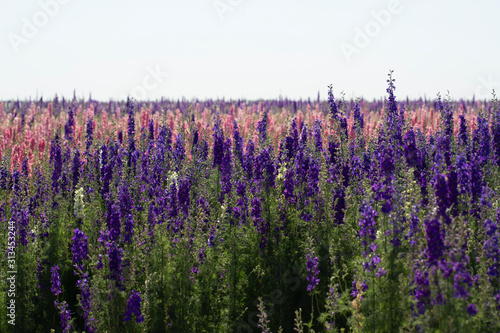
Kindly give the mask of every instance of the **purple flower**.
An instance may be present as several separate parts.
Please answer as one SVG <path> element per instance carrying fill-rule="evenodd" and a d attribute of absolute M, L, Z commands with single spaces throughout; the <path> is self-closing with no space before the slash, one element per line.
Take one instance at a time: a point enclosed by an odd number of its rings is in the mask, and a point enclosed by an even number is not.
<path fill-rule="evenodd" d="M 107 216 L 107 220 L 110 238 L 113 241 L 118 241 L 121 235 L 121 215 L 119 205 L 115 203 L 112 203 L 108 202 Z"/>
<path fill-rule="evenodd" d="M 0 188 L 4 190 L 6 190 L 8 187 L 8 183 L 9 173 L 7 169 L 7 159 L 4 155 L 0 168 Z"/>
<path fill-rule="evenodd" d="M 197 150 L 198 150 L 198 149 L 199 135 L 198 131 L 196 128 L 194 135 L 193 133 L 192 150 L 193 152 Z"/>
<path fill-rule="evenodd" d="M 477 119 L 478 123 L 478 129 L 476 130 L 479 137 L 479 155 L 481 158 L 481 164 L 484 164 L 489 158 L 491 151 L 491 136 L 489 130 L 489 125 L 487 119 L 484 118 L 482 114 L 479 114 Z"/>
<path fill-rule="evenodd" d="M 375 199 L 382 202 L 382 212 L 387 214 L 392 211 L 392 199 L 394 191 L 392 184 L 394 177 L 395 164 L 394 163 L 394 151 L 391 145 L 386 138 L 381 137 L 378 150 L 378 155 L 379 175 L 378 179 L 374 179 L 374 183 L 372 184 L 372 188 L 375 193 Z"/>
<path fill-rule="evenodd" d="M 244 156 L 243 159 L 243 168 L 245 171 L 247 175 L 247 179 L 249 180 L 253 178 L 254 153 L 255 149 L 255 148 L 253 140 L 249 140 L 249 141 L 246 147 L 246 151 Z"/>
<path fill-rule="evenodd" d="M 97 264 L 96 263 L 96 268 L 99 270 L 103 268 L 102 255 L 99 255 L 99 260 Z"/>
<path fill-rule="evenodd" d="M 308 197 L 312 197 L 316 195 L 318 193 L 319 189 L 318 185 L 319 183 L 319 178 L 320 168 L 321 170 L 320 162 L 316 159 L 312 159 L 310 165 L 309 164 L 308 177 L 308 190 L 307 195 Z"/>
<path fill-rule="evenodd" d="M 259 222 L 261 219 L 261 202 L 259 197 L 254 197 L 251 201 L 251 217 L 253 217 L 254 221 L 254 226 L 257 226 Z"/>
<path fill-rule="evenodd" d="M 254 164 L 255 180 L 265 180 L 267 186 L 270 188 L 275 186 L 275 181 L 276 173 L 274 163 L 272 156 L 273 147 L 270 145 L 266 148 L 261 150 L 259 155 L 255 158 Z"/>
<path fill-rule="evenodd" d="M 466 158 L 464 154 L 457 155 L 456 165 L 458 184 L 460 193 L 464 195 L 471 195 L 471 177 L 470 166 L 467 162 Z"/>
<path fill-rule="evenodd" d="M 465 148 L 468 144 L 468 134 L 465 117 L 463 115 L 459 115 L 460 124 L 459 127 L 459 136 L 460 142 Z"/>
<path fill-rule="evenodd" d="M 295 176 L 293 168 L 291 168 L 286 171 L 285 175 L 284 186 L 284 194 L 285 198 L 291 205 L 295 205 L 295 199 L 294 190 L 296 181 L 295 180 Z"/>
<path fill-rule="evenodd" d="M 213 163 L 213 167 L 218 166 L 220 166 L 222 162 L 224 151 L 224 134 L 222 130 L 221 123 L 221 121 L 219 117 L 219 113 L 217 112 L 215 118 L 214 116 L 213 138 L 214 142 L 213 151 L 214 159 Z"/>
<path fill-rule="evenodd" d="M 75 124 L 74 114 L 74 110 L 76 107 L 76 101 L 74 100 L 68 112 L 68 119 L 66 124 L 65 125 L 65 137 L 69 142 L 73 141 L 73 132 Z"/>
<path fill-rule="evenodd" d="M 73 162 L 73 188 L 75 189 L 78 183 L 80 175 L 81 164 L 80 157 L 80 153 L 78 149 L 76 149 L 75 152 Z"/>
<path fill-rule="evenodd" d="M 333 192 L 333 203 L 334 219 L 336 224 L 338 225 L 343 224 L 344 220 L 345 198 L 345 189 L 341 187 L 342 188 L 337 188 L 332 190 Z"/>
<path fill-rule="evenodd" d="M 299 147 L 302 151 L 307 145 L 307 133 L 308 135 L 307 125 L 305 124 L 303 124 L 302 128 L 300 141 L 299 146 Z"/>
<path fill-rule="evenodd" d="M 323 151 L 323 147 L 321 131 L 321 121 L 317 119 L 316 118 L 314 125 L 314 129 L 315 147 L 317 152 L 321 152 Z"/>
<path fill-rule="evenodd" d="M 184 143 L 182 140 L 182 136 L 183 135 L 179 134 L 176 136 L 176 140 L 174 146 L 173 157 L 177 164 L 177 170 L 179 170 L 185 157 L 185 150 Z"/>
<path fill-rule="evenodd" d="M 492 110 L 494 114 L 493 116 L 493 120 L 491 128 L 492 132 L 492 148 L 494 153 L 494 157 L 497 165 L 500 167 L 500 108 L 497 110 Z"/>
<path fill-rule="evenodd" d="M 450 223 L 451 219 L 446 213 L 446 211 L 449 207 L 448 185 L 445 176 L 438 171 L 437 171 L 434 178 L 434 185 L 435 191 L 436 201 L 438 208 L 438 214 L 443 217 L 444 221 L 448 224 Z"/>
<path fill-rule="evenodd" d="M 109 265 L 110 274 L 108 278 L 115 281 L 117 287 L 121 287 L 121 282 L 123 281 L 122 272 L 122 264 L 123 250 L 114 243 L 109 243 L 108 241 L 107 245 L 108 249 Z"/>
<path fill-rule="evenodd" d="M 495 280 L 498 281 L 500 268 L 500 262 L 499 235 L 497 225 L 489 219 L 486 219 L 484 226 L 486 233 L 487 237 L 484 245 L 484 249 L 486 252 L 486 256 L 489 260 L 489 265 L 487 269 L 487 273 L 493 286 L 495 284 Z M 496 211 L 500 220 L 500 209 Z M 500 285 L 497 286 L 500 287 Z"/>
<path fill-rule="evenodd" d="M 267 110 L 263 112 L 262 119 L 258 122 L 257 126 L 257 130 L 259 133 L 259 139 L 260 147 L 263 147 L 266 141 L 267 135 L 267 126 L 268 110 Z"/>
<path fill-rule="evenodd" d="M 166 190 L 165 189 L 166 194 L 168 197 L 169 206 L 168 210 L 168 214 L 170 218 L 174 218 L 178 216 L 179 209 L 178 204 L 178 202 L 177 187 L 175 182 L 173 182 L 170 187 L 170 191 Z"/>
<path fill-rule="evenodd" d="M 232 174 L 232 161 L 231 146 L 231 142 L 229 137 L 223 145 L 224 156 L 221 165 L 221 186 L 222 186 L 220 195 L 219 200 L 222 203 L 224 196 L 229 194 L 231 192 L 232 184 L 231 180 Z"/>
<path fill-rule="evenodd" d="M 136 319 L 135 319 L 137 323 L 141 323 L 145 320 L 141 313 L 141 303 L 142 301 L 140 292 L 136 292 L 135 290 L 132 290 L 130 295 L 127 301 L 127 307 L 124 316 L 124 320 L 127 322 L 131 320 L 132 313 L 134 315 Z"/>
<path fill-rule="evenodd" d="M 135 118 L 134 107 L 134 103 L 132 99 L 128 98 L 127 102 L 128 116 L 127 132 L 128 136 L 129 148 L 129 154 L 131 154 L 135 149 L 135 137 L 134 139 L 135 131 Z"/>
<path fill-rule="evenodd" d="M 151 118 L 149 121 L 148 128 L 148 137 L 150 145 L 151 145 L 153 140 L 154 140 L 154 122 Z"/>
<path fill-rule="evenodd" d="M 178 199 L 180 209 L 181 209 L 185 216 L 189 216 L 190 195 L 190 182 L 188 178 L 184 177 L 179 180 Z"/>
<path fill-rule="evenodd" d="M 328 99 L 330 115 L 333 117 L 331 118 L 337 119 L 338 117 L 338 113 L 337 104 L 336 104 L 332 90 L 332 85 L 329 85 L 328 88 Z"/>
<path fill-rule="evenodd" d="M 429 274 L 426 270 L 422 271 L 418 267 L 415 271 L 415 275 L 413 283 L 414 289 L 413 294 L 417 303 L 416 305 L 418 314 L 424 314 L 427 306 L 430 304 L 431 290 L 430 292 Z"/>
<path fill-rule="evenodd" d="M 76 228 L 74 231 L 74 235 L 72 238 L 73 242 L 72 247 L 72 258 L 75 265 L 79 269 L 83 270 L 83 263 L 80 262 L 88 259 L 88 239 L 84 232 Z"/>
<path fill-rule="evenodd" d="M 120 130 L 117 135 L 118 142 L 121 146 L 123 143 L 123 132 Z"/>
<path fill-rule="evenodd" d="M 94 128 L 93 121 L 91 118 L 87 120 L 86 129 L 86 141 L 85 139 L 86 151 L 88 155 L 90 147 L 92 145 L 93 139 L 93 132 Z"/>
<path fill-rule="evenodd" d="M 124 181 L 118 188 L 118 199 L 120 210 L 120 215 L 122 216 L 126 216 L 130 214 L 131 214 L 134 204 L 131 197 L 128 183 Z"/>
<path fill-rule="evenodd" d="M 360 238 L 365 249 L 364 254 L 365 259 L 368 254 L 368 245 L 373 243 L 376 238 L 376 222 L 375 218 L 378 214 L 376 210 L 375 210 L 367 203 L 363 203 L 360 209 L 361 217 L 359 222 L 360 232 L 359 231 Z"/>
<path fill-rule="evenodd" d="M 55 194 L 59 193 L 59 181 L 61 177 L 62 171 L 62 163 L 63 165 L 62 156 L 62 152 L 57 133 L 56 132 L 54 140 L 51 141 L 50 154 L 50 160 L 53 164 L 52 181 L 52 187 L 54 190 Z"/>
<path fill-rule="evenodd" d="M 70 323 L 71 313 L 68 309 L 68 305 L 65 300 L 61 303 L 56 302 L 58 301 L 54 301 L 55 306 L 58 308 L 60 312 L 61 326 L 63 333 L 67 333 L 69 332 L 71 327 Z"/>
<path fill-rule="evenodd" d="M 80 288 L 81 292 L 80 304 L 83 311 L 83 317 L 85 321 L 86 330 L 90 333 L 97 331 L 90 317 L 90 312 L 92 307 L 92 303 L 91 294 L 89 286 L 88 276 L 84 273 L 83 278 L 77 281 L 77 286 Z"/>
<path fill-rule="evenodd" d="M 113 175 L 114 163 L 114 159 L 112 154 L 114 149 L 109 148 L 110 157 L 108 154 L 108 147 L 103 144 L 100 150 L 99 163 L 100 167 L 101 179 L 102 186 L 101 193 L 104 197 L 109 192 L 109 188 Z"/>
<path fill-rule="evenodd" d="M 393 137 L 397 136 L 397 123 L 399 117 L 398 112 L 398 108 L 396 100 L 394 94 L 395 88 L 394 81 L 395 81 L 392 77 L 392 70 L 389 74 L 389 79 L 387 80 L 388 84 L 387 92 L 389 95 L 387 102 L 386 124 L 388 125 L 388 131 L 393 133 Z"/>
<path fill-rule="evenodd" d="M 437 106 L 437 108 L 441 113 L 442 118 L 443 122 L 445 135 L 449 138 L 452 136 L 453 132 L 453 114 L 450 103 L 446 102 L 446 106 L 443 106 L 443 104 L 441 100 L 441 96 L 438 95 L 438 98 L 436 102 Z"/>
<path fill-rule="evenodd" d="M 478 312 L 477 308 L 475 304 L 469 304 L 467 307 L 467 311 L 470 316 L 475 316 L 477 313 Z"/>
<path fill-rule="evenodd" d="M 343 142 L 347 142 L 349 138 L 348 133 L 348 127 L 347 120 L 345 117 L 341 117 L 340 120 L 340 127 L 341 141 Z"/>
<path fill-rule="evenodd" d="M 329 162 L 331 166 L 335 166 L 340 159 L 341 158 L 340 153 L 339 145 L 334 141 L 333 140 L 328 143 L 329 161 Z"/>
<path fill-rule="evenodd" d="M 425 229 L 426 233 L 427 247 L 427 256 L 429 265 L 436 265 L 438 261 L 443 255 L 445 246 L 444 243 L 445 229 L 441 228 L 441 224 L 437 218 L 432 219 L 424 221 Z"/>
<path fill-rule="evenodd" d="M 419 229 L 418 228 L 420 221 L 419 217 L 416 215 L 412 213 L 411 212 L 411 216 L 409 228 L 408 237 L 410 240 L 410 245 L 415 245 L 416 243 L 416 241 L 414 237 L 418 232 Z"/>
<path fill-rule="evenodd" d="M 362 130 L 364 127 L 364 121 L 363 116 L 360 112 L 360 107 L 358 102 L 356 100 L 354 107 L 354 115 L 353 113 L 356 129 L 357 136 L 362 134 Z"/>
<path fill-rule="evenodd" d="M 408 130 L 405 135 L 404 140 L 405 141 L 404 152 L 405 158 L 408 165 L 408 166 L 416 168 L 416 167 L 420 166 L 419 153 L 416 145 L 415 134 L 413 130 Z"/>
<path fill-rule="evenodd" d="M 297 126 L 295 118 L 292 121 L 290 128 L 290 132 L 289 134 L 285 139 L 285 148 L 287 152 L 287 157 L 290 162 L 295 156 L 298 150 L 299 144 L 299 138 Z"/>
<path fill-rule="evenodd" d="M 242 165 L 243 163 L 243 139 L 240 135 L 236 121 L 233 121 L 233 139 L 234 143 L 233 152 L 234 156 L 239 160 Z"/>
<path fill-rule="evenodd" d="M 454 166 L 450 165 L 448 168 L 447 186 L 448 188 L 448 205 L 451 209 L 451 213 L 452 217 L 457 215 L 458 207 L 458 199 L 459 195 L 458 186 L 458 175 L 456 170 Z"/>
<path fill-rule="evenodd" d="M 124 230 L 123 241 L 130 244 L 131 243 L 134 232 L 134 222 L 132 214 L 128 214 L 126 217 L 124 224 Z"/>
<path fill-rule="evenodd" d="M 481 170 L 480 161 L 479 157 L 472 156 L 470 162 L 470 173 L 471 179 L 470 177 L 471 189 L 471 203 L 479 202 L 477 201 L 481 196 L 482 190 L 484 183 Z"/>
<path fill-rule="evenodd" d="M 307 261 L 306 266 L 308 273 L 309 271 L 308 275 L 307 280 L 309 283 L 307 287 L 307 291 L 312 291 L 319 283 L 320 279 L 318 278 L 319 270 L 318 266 L 319 262 L 319 261 L 318 257 L 314 257 L 309 253 L 307 253 L 306 258 L 307 256 Z"/>
<path fill-rule="evenodd" d="M 62 292 L 61 287 L 61 282 L 59 272 L 58 272 L 60 268 L 59 267 L 58 265 L 54 265 L 51 269 L 51 290 L 56 296 Z"/>

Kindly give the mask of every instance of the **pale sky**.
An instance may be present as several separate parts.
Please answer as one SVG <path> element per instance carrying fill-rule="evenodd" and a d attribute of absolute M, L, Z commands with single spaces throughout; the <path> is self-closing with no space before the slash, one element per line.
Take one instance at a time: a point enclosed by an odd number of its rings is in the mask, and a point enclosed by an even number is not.
<path fill-rule="evenodd" d="M 343 91 L 346 97 L 380 98 L 385 96 L 387 73 L 392 68 L 395 72 L 397 98 L 434 98 L 439 91 L 443 96 L 449 91 L 451 98 L 489 98 L 492 87 L 500 91 L 500 1 L 405 0 L 335 1 L 317 0 L 302 1 L 286 0 L 107 0 L 0 0 L 0 100 L 62 96 L 71 97 L 75 89 L 78 97 L 92 97 L 99 100 L 118 99 L 130 94 L 138 99 L 179 98 L 239 98 L 250 99 L 286 97 L 291 98 L 316 98 L 319 90 L 323 100 L 327 95 L 327 85 L 332 83 L 336 97 Z"/>

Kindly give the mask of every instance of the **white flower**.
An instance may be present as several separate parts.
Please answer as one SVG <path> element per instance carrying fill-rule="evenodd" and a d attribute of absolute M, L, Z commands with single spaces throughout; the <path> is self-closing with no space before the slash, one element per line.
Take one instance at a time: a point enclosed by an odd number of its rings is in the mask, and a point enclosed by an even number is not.
<path fill-rule="evenodd" d="M 83 200 L 84 196 L 83 191 L 84 190 L 83 187 L 78 188 L 80 189 L 75 190 L 75 197 L 74 210 L 74 214 L 77 216 L 83 217 L 83 211 L 85 207 L 84 201 Z"/>

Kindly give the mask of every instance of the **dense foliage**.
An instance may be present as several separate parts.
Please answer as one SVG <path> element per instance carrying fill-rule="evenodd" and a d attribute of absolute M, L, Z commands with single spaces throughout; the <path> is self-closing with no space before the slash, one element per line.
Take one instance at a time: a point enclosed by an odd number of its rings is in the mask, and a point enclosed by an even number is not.
<path fill-rule="evenodd" d="M 0 331 L 5 332 L 164 332 L 318 332 L 322 331 L 387 332 L 498 332 L 500 328 L 499 226 L 500 218 L 500 110 L 495 98 L 490 102 L 441 100 L 396 102 L 394 80 L 389 76 L 386 101 L 336 100 L 330 87 L 327 101 L 257 101 L 165 101 L 133 103 L 85 101 L 7 101 L 0 104 L 1 162 L 0 175 L 0 245 L 5 255 L 0 262 Z M 10 299 L 15 299 L 15 327 L 8 320 Z M 15 298 L 9 297 L 10 271 L 15 271 Z"/>

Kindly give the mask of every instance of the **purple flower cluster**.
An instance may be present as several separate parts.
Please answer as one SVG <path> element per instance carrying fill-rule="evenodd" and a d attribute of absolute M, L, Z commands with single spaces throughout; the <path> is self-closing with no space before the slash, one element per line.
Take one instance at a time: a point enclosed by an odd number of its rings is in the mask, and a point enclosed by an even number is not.
<path fill-rule="evenodd" d="M 429 274 L 427 270 L 422 270 L 418 268 L 415 268 L 413 286 L 413 295 L 416 301 L 416 311 L 419 315 L 424 314 L 427 307 L 430 303 L 431 299 L 431 295 L 429 279 Z"/>
<path fill-rule="evenodd" d="M 321 121 L 319 120 L 315 120 L 314 126 L 314 130 L 315 148 L 317 152 L 322 152 L 323 150 L 323 145 L 321 131 Z"/>
<path fill-rule="evenodd" d="M 57 133 L 51 142 L 50 153 L 50 160 L 53 164 L 52 181 L 52 187 L 56 195 L 60 190 L 59 185 L 59 181 L 61 177 L 63 165 L 62 156 L 62 151 Z"/>
<path fill-rule="evenodd" d="M 90 333 L 96 332 L 95 326 L 93 322 L 94 320 L 90 317 L 90 313 L 92 308 L 92 302 L 90 289 L 89 284 L 88 277 L 85 273 L 77 282 L 77 286 L 81 289 L 81 295 L 80 304 L 83 311 L 83 317 L 85 322 L 86 330 Z"/>
<path fill-rule="evenodd" d="M 231 142 L 229 137 L 223 145 L 223 159 L 221 165 L 221 191 L 220 195 L 219 200 L 222 203 L 225 195 L 227 195 L 231 192 L 232 184 L 232 161 L 231 146 Z"/>
<path fill-rule="evenodd" d="M 121 214 L 119 204 L 112 202 L 108 202 L 107 207 L 107 218 L 109 234 L 110 240 L 115 242 L 120 240 L 121 232 Z"/>
<path fill-rule="evenodd" d="M 124 227 L 123 242 L 125 243 L 129 243 L 129 245 L 132 241 L 132 239 L 134 232 L 134 220 L 132 214 L 127 214 L 125 218 Z"/>
<path fill-rule="evenodd" d="M 63 333 L 67 333 L 70 332 L 71 326 L 70 322 L 71 318 L 71 313 L 68 308 L 68 304 L 64 301 L 60 303 L 56 301 L 53 301 L 57 309 L 58 307 L 60 312 L 61 328 Z"/>
<path fill-rule="evenodd" d="M 487 273 L 492 286 L 500 291 L 500 274 L 499 276 L 500 268 L 500 259 L 499 238 L 499 234 L 497 224 L 488 219 L 484 222 L 484 227 L 486 231 L 486 240 L 484 244 L 484 250 L 486 251 L 486 255 L 489 261 L 489 264 L 487 269 Z M 500 220 L 500 209 L 497 209 L 498 220 Z"/>
<path fill-rule="evenodd" d="M 266 148 L 261 150 L 259 155 L 255 158 L 254 169 L 255 175 L 254 173 L 255 180 L 264 180 L 267 187 L 271 188 L 275 187 L 275 182 L 276 172 L 273 159 L 272 158 L 273 147 L 270 145 Z"/>
<path fill-rule="evenodd" d="M 426 236 L 427 244 L 427 248 L 426 252 L 429 266 L 436 265 L 444 253 L 445 247 L 444 243 L 445 231 L 441 226 L 439 219 L 436 218 L 432 219 L 428 219 L 424 221 Z"/>
<path fill-rule="evenodd" d="M 53 294 L 57 296 L 58 295 L 62 292 L 61 287 L 61 282 L 59 273 L 59 269 L 60 269 L 58 265 L 54 265 L 51 269 L 51 290 Z"/>
<path fill-rule="evenodd" d="M 191 186 L 189 178 L 185 177 L 184 177 L 179 180 L 178 198 L 178 202 L 180 210 L 184 213 L 185 217 L 189 215 L 190 197 L 190 186 Z"/>
<path fill-rule="evenodd" d="M 259 134 L 259 143 L 262 148 L 265 144 L 267 137 L 267 132 L 268 110 L 265 110 L 262 115 L 262 119 L 258 122 L 257 126 L 257 130 Z"/>
<path fill-rule="evenodd" d="M 83 261 L 88 260 L 88 239 L 84 232 L 76 228 L 74 231 L 74 235 L 72 238 L 73 242 L 72 247 L 72 257 L 74 264 L 78 269 L 83 270 Z"/>
<path fill-rule="evenodd" d="M 253 140 L 249 140 L 247 144 L 245 154 L 243 158 L 243 169 L 245 170 L 247 177 L 248 180 L 251 180 L 253 177 L 253 171 L 255 147 Z"/>
<path fill-rule="evenodd" d="M 285 147 L 287 154 L 287 159 L 288 161 L 292 161 L 296 154 L 298 150 L 299 146 L 299 137 L 296 120 L 295 117 L 291 122 L 289 135 L 285 138 Z"/>
<path fill-rule="evenodd" d="M 173 155 L 174 159 L 176 162 L 176 167 L 177 171 L 180 170 L 183 161 L 185 157 L 185 150 L 184 143 L 182 139 L 182 136 L 183 135 L 179 134 L 176 136 L 176 140 L 174 146 Z"/>
<path fill-rule="evenodd" d="M 336 119 L 340 116 L 338 116 L 338 111 L 337 104 L 336 104 L 332 90 L 332 85 L 329 85 L 328 88 L 328 99 L 330 115 L 332 116 L 332 118 Z"/>
<path fill-rule="evenodd" d="M 219 117 L 219 113 L 218 112 L 214 118 L 213 135 L 214 144 L 213 149 L 213 166 L 221 166 L 223 158 L 224 152 L 224 134 L 221 125 L 221 121 Z"/>
<path fill-rule="evenodd" d="M 68 119 L 66 124 L 65 125 L 65 137 L 69 142 L 73 141 L 73 136 L 75 124 L 75 120 L 74 118 L 76 105 L 76 101 L 73 101 L 73 102 L 68 112 Z"/>
<path fill-rule="evenodd" d="M 365 258 L 368 252 L 366 250 L 369 244 L 372 249 L 372 245 L 376 238 L 376 221 L 375 219 L 378 214 L 376 210 L 375 210 L 367 203 L 363 203 L 360 209 L 361 217 L 359 222 L 360 232 L 360 238 L 365 249 Z"/>
<path fill-rule="evenodd" d="M 319 258 L 317 257 L 313 257 L 313 254 L 307 253 L 306 258 L 307 256 L 307 259 L 306 268 L 309 273 L 308 272 L 307 280 L 308 282 L 307 291 L 312 291 L 319 283 L 320 279 L 318 278 L 319 272 L 319 267 L 318 269 L 319 262 Z"/>
<path fill-rule="evenodd" d="M 122 271 L 122 266 L 123 250 L 114 243 L 116 242 L 109 243 L 108 241 L 107 245 L 108 249 L 109 264 L 109 268 L 110 274 L 108 278 L 116 282 L 116 286 L 121 289 L 123 280 Z"/>
<path fill-rule="evenodd" d="M 133 290 L 132 290 L 130 295 L 127 301 L 127 307 L 124 316 L 124 320 L 127 322 L 131 320 L 131 316 L 134 315 L 137 323 L 141 323 L 145 320 L 141 313 L 141 304 L 142 300 L 140 292 Z"/>
<path fill-rule="evenodd" d="M 295 205 L 296 199 L 294 194 L 295 184 L 295 178 L 294 169 L 290 168 L 286 171 L 285 175 L 284 186 L 284 195 L 289 204 L 294 205 Z"/>
<path fill-rule="evenodd" d="M 81 172 L 81 166 L 82 164 L 80 158 L 80 153 L 78 149 L 76 149 L 75 152 L 73 162 L 73 185 L 73 189 L 75 189 L 78 184 Z"/>
<path fill-rule="evenodd" d="M 87 120 L 86 127 L 86 138 L 85 142 L 86 148 L 86 153 L 88 154 L 90 150 L 90 146 L 92 145 L 93 139 L 94 124 L 92 118 L 90 118 Z"/>
<path fill-rule="evenodd" d="M 461 144 L 465 147 L 468 145 L 468 140 L 469 140 L 468 136 L 468 132 L 466 122 L 464 115 L 459 115 L 459 123 L 460 121 L 459 128 L 459 132 L 458 137 Z"/>
<path fill-rule="evenodd" d="M 243 144 L 243 139 L 240 135 L 237 123 L 233 120 L 233 139 L 234 143 L 233 152 L 234 156 L 239 160 L 242 165 L 243 163 L 243 148 L 244 142 Z"/>
<path fill-rule="evenodd" d="M 135 137 L 134 139 L 135 131 L 135 121 L 134 104 L 133 100 L 129 98 L 127 101 L 128 118 L 127 131 L 129 147 L 129 154 L 131 154 L 135 149 Z"/>
<path fill-rule="evenodd" d="M 500 167 L 500 108 L 499 106 L 497 110 L 492 110 L 493 112 L 493 122 L 491 127 L 492 135 L 492 147 L 494 155 L 494 160 L 499 167 Z"/>

